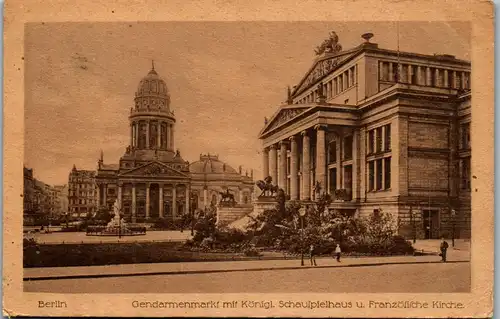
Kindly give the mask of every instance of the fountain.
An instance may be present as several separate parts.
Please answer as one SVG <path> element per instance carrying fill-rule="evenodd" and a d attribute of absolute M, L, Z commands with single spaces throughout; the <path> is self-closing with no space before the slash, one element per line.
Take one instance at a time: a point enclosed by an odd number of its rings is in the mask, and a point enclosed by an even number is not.
<path fill-rule="evenodd" d="M 120 215 L 120 204 L 117 198 L 113 206 L 113 211 L 114 215 L 111 221 L 105 226 L 87 226 L 87 236 L 119 236 L 117 237 L 125 236 L 146 235 L 146 227 L 133 227 L 127 224 L 124 219 Z"/>

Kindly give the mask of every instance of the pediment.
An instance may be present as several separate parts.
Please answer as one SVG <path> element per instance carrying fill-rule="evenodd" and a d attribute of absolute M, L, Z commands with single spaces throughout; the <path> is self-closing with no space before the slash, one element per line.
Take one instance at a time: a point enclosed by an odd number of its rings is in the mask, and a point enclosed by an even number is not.
<path fill-rule="evenodd" d="M 143 177 L 147 176 L 154 177 L 163 177 L 167 178 L 169 177 L 188 178 L 188 175 L 172 167 L 176 163 L 173 163 L 170 165 L 154 161 L 156 162 L 151 162 L 141 166 L 119 174 L 119 176 L 124 177 L 136 177 L 140 176 Z"/>
<path fill-rule="evenodd" d="M 350 51 L 346 51 L 341 54 L 326 54 L 320 59 L 316 61 L 296 87 L 292 94 L 294 96 L 311 87 L 318 83 L 318 81 L 338 67 L 342 62 L 348 59 L 354 55 L 358 50 L 354 52 Z"/>
<path fill-rule="evenodd" d="M 292 120 L 311 108 L 311 107 L 296 106 L 294 105 L 292 106 L 287 106 L 280 108 L 276 114 L 272 117 L 264 128 L 261 132 L 262 135 Z"/>

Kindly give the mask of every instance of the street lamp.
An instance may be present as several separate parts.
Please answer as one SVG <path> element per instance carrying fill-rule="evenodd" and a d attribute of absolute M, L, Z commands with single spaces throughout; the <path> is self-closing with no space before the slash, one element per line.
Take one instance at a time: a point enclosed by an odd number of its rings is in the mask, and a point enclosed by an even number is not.
<path fill-rule="evenodd" d="M 455 247 L 455 222 L 456 212 L 453 208 L 451 211 L 452 223 L 452 247 Z"/>
<path fill-rule="evenodd" d="M 413 244 L 417 243 L 416 242 L 416 212 L 412 210 L 411 213 L 413 228 Z"/>
<path fill-rule="evenodd" d="M 301 237 L 301 266 L 304 266 L 304 228 L 303 221 L 304 217 L 306 214 L 306 209 L 305 207 L 301 207 L 299 210 L 300 221 L 301 225 L 301 234 L 300 239 Z"/>

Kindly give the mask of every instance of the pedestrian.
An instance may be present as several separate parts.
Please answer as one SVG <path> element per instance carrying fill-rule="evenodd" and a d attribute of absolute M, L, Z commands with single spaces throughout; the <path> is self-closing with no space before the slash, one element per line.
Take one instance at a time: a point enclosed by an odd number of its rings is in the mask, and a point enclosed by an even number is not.
<path fill-rule="evenodd" d="M 341 250 L 340 246 L 341 245 L 337 244 L 335 249 L 335 253 L 337 262 L 340 262 Z"/>
<path fill-rule="evenodd" d="M 447 242 L 445 241 L 444 237 L 442 237 L 442 241 L 440 245 L 440 251 L 441 251 L 440 255 L 442 258 L 442 262 L 446 262 L 446 260 L 447 250 L 449 246 Z"/>
<path fill-rule="evenodd" d="M 313 244 L 311 244 L 310 247 L 309 251 L 310 253 L 310 262 L 311 266 L 317 266 L 316 261 L 315 251 L 314 247 L 315 248 Z"/>

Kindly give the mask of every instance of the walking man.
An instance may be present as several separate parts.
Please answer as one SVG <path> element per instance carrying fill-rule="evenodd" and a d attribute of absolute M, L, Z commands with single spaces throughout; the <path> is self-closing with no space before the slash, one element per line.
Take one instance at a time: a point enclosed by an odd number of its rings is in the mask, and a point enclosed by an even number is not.
<path fill-rule="evenodd" d="M 310 246 L 310 260 L 311 266 L 317 266 L 316 262 L 316 258 L 314 249 L 314 245 L 312 243 Z"/>
<path fill-rule="evenodd" d="M 442 258 L 442 262 L 446 262 L 446 258 L 447 250 L 449 246 L 447 242 L 445 241 L 444 237 L 442 237 L 442 241 L 440 245 L 440 249 L 441 253 L 440 254 Z"/>
<path fill-rule="evenodd" d="M 340 246 L 341 245 L 337 244 L 335 249 L 335 253 L 337 262 L 340 262 L 341 250 Z"/>

